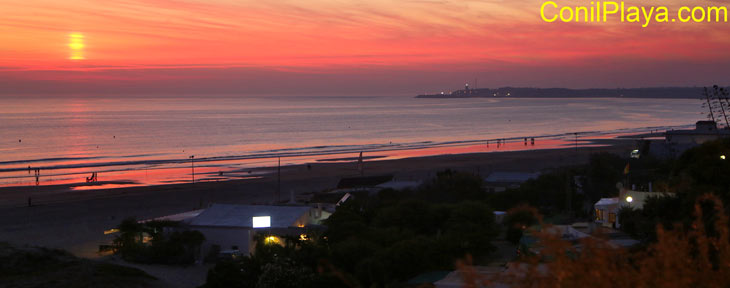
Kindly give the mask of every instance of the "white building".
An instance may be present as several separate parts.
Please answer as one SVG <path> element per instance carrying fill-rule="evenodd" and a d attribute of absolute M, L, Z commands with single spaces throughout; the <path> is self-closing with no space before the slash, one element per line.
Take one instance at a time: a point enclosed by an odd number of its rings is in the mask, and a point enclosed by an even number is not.
<path fill-rule="evenodd" d="M 594 204 L 595 212 L 595 222 L 605 227 L 611 227 L 616 228 L 620 227 L 618 211 L 624 207 L 628 207 L 636 209 L 642 209 L 646 201 L 649 197 L 674 197 L 675 193 L 661 192 L 647 192 L 622 189 L 620 190 L 619 197 L 607 198 L 603 198 Z"/>
<path fill-rule="evenodd" d="M 186 226 L 194 230 L 200 231 L 205 237 L 205 241 L 201 247 L 203 255 L 207 255 L 213 245 L 219 246 L 221 250 L 238 250 L 241 254 L 246 255 L 253 253 L 255 246 L 255 235 L 264 234 L 274 241 L 280 241 L 279 236 L 298 236 L 306 231 L 307 225 L 318 225 L 323 220 L 329 217 L 331 213 L 307 206 L 279 206 L 245 205 L 214 204 L 195 217 L 185 220 Z"/>
<path fill-rule="evenodd" d="M 650 141 L 649 153 L 656 157 L 663 158 L 669 158 L 676 157 L 685 151 L 691 148 L 702 144 L 709 141 L 730 137 L 730 131 L 727 127 L 723 128 L 718 128 L 716 123 L 712 121 L 698 121 L 695 125 L 695 129 L 689 130 L 669 130 L 665 132 L 665 141 Z"/>
<path fill-rule="evenodd" d="M 613 198 L 601 198 L 598 202 L 594 204 L 595 212 L 595 222 L 603 226 L 608 227 L 619 227 L 618 221 L 619 201 L 620 203 L 618 196 Z"/>
<path fill-rule="evenodd" d="M 666 131 L 665 138 L 667 143 L 683 145 L 682 144 L 698 145 L 710 141 L 726 137 L 730 137 L 730 130 L 726 129 L 718 129 L 716 122 L 710 121 L 697 121 L 694 130 L 672 130 Z"/>

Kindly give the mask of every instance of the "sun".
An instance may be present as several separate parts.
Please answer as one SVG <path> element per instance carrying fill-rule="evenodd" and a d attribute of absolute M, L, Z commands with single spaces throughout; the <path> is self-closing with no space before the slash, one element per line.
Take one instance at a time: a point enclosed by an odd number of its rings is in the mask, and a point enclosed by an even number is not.
<path fill-rule="evenodd" d="M 84 39 L 84 35 L 80 33 L 71 33 L 68 35 L 69 39 L 68 46 L 70 50 L 70 54 L 69 59 L 72 60 L 81 60 L 85 59 L 84 54 L 84 46 L 85 48 Z"/>

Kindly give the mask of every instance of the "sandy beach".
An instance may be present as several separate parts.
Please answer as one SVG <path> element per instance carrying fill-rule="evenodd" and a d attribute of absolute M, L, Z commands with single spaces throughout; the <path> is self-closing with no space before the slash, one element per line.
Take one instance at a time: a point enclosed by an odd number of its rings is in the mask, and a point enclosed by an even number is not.
<path fill-rule="evenodd" d="M 273 203 L 276 199 L 278 180 L 277 173 L 269 173 L 260 178 L 217 182 L 206 182 L 125 188 L 75 191 L 64 185 L 32 187 L 10 187 L 0 188 L 0 240 L 21 245 L 38 245 L 66 249 L 81 257 L 97 257 L 97 246 L 110 240 L 102 231 L 115 227 L 125 217 L 146 219 L 193 210 L 211 203 Z M 636 143 L 632 140 L 612 140 L 610 146 L 598 147 L 573 148 L 486 153 L 459 154 L 389 160 L 374 160 L 365 162 L 365 175 L 393 174 L 399 180 L 423 180 L 432 177 L 437 171 L 448 169 L 467 171 L 485 176 L 494 171 L 517 171 L 532 172 L 555 167 L 585 163 L 592 152 L 605 151 L 617 153 L 627 153 Z M 288 201 L 292 191 L 299 198 L 305 198 L 307 194 L 334 188 L 341 177 L 358 175 L 357 164 L 353 162 L 338 163 L 311 163 L 311 169 L 304 165 L 282 167 L 281 180 L 281 201 Z M 27 198 L 30 194 L 33 200 L 33 207 L 27 207 Z M 263 171 L 272 168 L 258 168 Z"/>

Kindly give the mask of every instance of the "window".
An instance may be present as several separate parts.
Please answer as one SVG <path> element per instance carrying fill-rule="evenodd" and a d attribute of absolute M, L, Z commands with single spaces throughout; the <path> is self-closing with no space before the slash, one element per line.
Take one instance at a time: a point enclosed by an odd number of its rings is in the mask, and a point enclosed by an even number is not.
<path fill-rule="evenodd" d="M 616 221 L 616 214 L 614 213 L 609 213 L 609 222 L 611 223 L 615 223 Z"/>
<path fill-rule="evenodd" d="M 602 220 L 602 210 L 598 209 L 595 209 L 596 219 L 597 220 Z"/>

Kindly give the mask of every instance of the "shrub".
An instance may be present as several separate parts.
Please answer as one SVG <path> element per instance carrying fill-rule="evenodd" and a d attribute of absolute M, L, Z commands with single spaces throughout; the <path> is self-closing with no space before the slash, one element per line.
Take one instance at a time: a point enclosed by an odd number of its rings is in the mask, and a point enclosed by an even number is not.
<path fill-rule="evenodd" d="M 519 205 L 507 211 L 507 214 L 504 220 L 507 229 L 506 236 L 507 240 L 515 244 L 517 244 L 522 236 L 524 231 L 531 226 L 536 224 L 541 221 L 541 217 L 536 209 L 527 205 Z"/>

